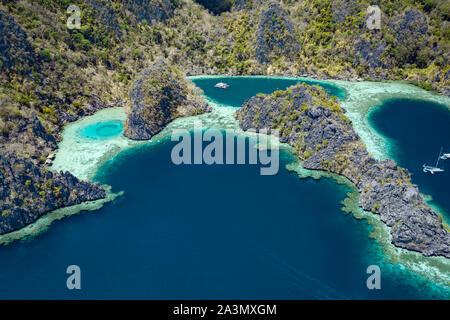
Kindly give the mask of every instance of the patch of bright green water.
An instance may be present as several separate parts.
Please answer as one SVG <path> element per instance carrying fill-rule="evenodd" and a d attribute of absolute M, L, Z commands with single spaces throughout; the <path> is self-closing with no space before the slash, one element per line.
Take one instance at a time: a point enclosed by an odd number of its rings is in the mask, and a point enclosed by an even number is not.
<path fill-rule="evenodd" d="M 124 122 L 126 118 L 126 114 L 122 108 L 111 108 L 98 111 L 93 115 L 69 124 L 64 129 L 62 135 L 63 139 L 59 144 L 55 159 L 52 164 L 51 169 L 58 171 L 69 171 L 80 179 L 87 180 L 91 179 L 99 165 L 122 150 L 131 146 L 139 144 L 119 134 L 114 135 L 108 139 L 102 139 L 98 137 L 98 128 L 101 134 L 110 133 L 118 130 L 120 124 Z M 114 123 L 115 130 L 108 129 L 106 130 L 102 129 L 105 123 L 109 124 Z"/>
<path fill-rule="evenodd" d="M 84 128 L 80 131 L 80 135 L 87 138 L 92 139 L 106 139 L 117 136 L 122 133 L 123 125 L 121 121 L 110 121 L 108 122 L 102 122 L 90 125 Z"/>

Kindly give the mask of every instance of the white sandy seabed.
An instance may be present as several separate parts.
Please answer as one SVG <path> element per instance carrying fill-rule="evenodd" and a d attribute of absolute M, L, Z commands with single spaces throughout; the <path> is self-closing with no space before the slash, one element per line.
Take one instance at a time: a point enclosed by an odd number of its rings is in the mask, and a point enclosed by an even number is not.
<path fill-rule="evenodd" d="M 95 114 L 67 125 L 62 134 L 63 140 L 59 143 L 57 153 L 51 168 L 58 171 L 69 171 L 80 179 L 91 180 L 101 165 L 124 150 L 146 144 L 155 144 L 167 137 L 176 129 L 194 130 L 194 121 L 200 120 L 203 128 L 229 129 L 244 135 L 233 115 L 236 109 L 220 105 L 207 99 L 208 103 L 213 107 L 213 112 L 197 116 L 177 119 L 172 122 L 162 131 L 147 141 L 133 141 L 121 135 L 106 139 L 96 140 L 83 137 L 79 134 L 82 129 L 99 122 L 118 121 L 125 121 L 126 117 L 125 111 L 121 108 L 112 108 L 99 111 Z M 341 105 L 347 110 L 347 115 L 369 151 L 375 158 L 382 160 L 388 158 L 387 143 L 385 138 L 381 136 L 369 125 L 368 115 L 371 108 L 381 105 L 383 101 L 392 98 L 407 98 L 420 99 L 450 106 L 450 98 L 434 94 L 408 84 L 395 82 L 353 82 L 338 80 L 328 80 L 323 82 L 334 84 L 345 90 L 346 96 Z M 319 178 L 325 176 L 330 176 L 338 181 L 351 187 L 353 191 L 343 203 L 343 210 L 352 213 L 357 219 L 366 219 L 372 228 L 371 237 L 375 238 L 382 248 L 384 259 L 394 264 L 398 264 L 424 278 L 430 280 L 446 290 L 450 287 L 450 260 L 442 257 L 425 257 L 418 253 L 398 248 L 392 245 L 389 229 L 385 224 L 381 222 L 379 216 L 364 211 L 358 207 L 358 192 L 345 178 L 318 172 L 313 172 L 303 169 L 300 162 L 288 165 L 288 169 L 295 171 L 302 177 L 308 177 Z M 102 207 L 105 202 L 111 201 L 122 193 L 115 194 L 110 191 L 110 187 L 106 186 L 107 198 L 53 211 L 43 216 L 32 225 L 0 237 L 0 244 L 23 238 L 27 239 L 47 229 L 53 221 L 86 210 L 96 210 Z M 291 149 L 287 145 L 280 144 L 282 149 Z M 298 80 L 316 80 L 305 78 L 298 78 Z M 191 78 L 202 78 L 199 76 Z"/>

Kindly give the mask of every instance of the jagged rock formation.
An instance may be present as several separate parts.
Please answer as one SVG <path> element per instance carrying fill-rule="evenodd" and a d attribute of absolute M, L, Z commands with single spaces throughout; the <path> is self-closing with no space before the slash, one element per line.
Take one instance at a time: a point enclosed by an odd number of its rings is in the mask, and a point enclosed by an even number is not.
<path fill-rule="evenodd" d="M 68 172 L 64 172 L 59 173 L 45 169 L 34 164 L 31 160 L 19 157 L 12 153 L 0 153 L 0 234 L 7 233 L 21 228 L 36 221 L 43 214 L 61 207 L 78 204 L 82 202 L 100 199 L 106 196 L 105 191 L 100 185 L 89 182 L 85 182 L 81 181 Z"/>
<path fill-rule="evenodd" d="M 13 71 L 21 73 L 29 73 L 34 68 L 38 69 L 38 64 L 33 64 L 35 57 L 34 51 L 27 39 L 27 36 L 25 32 L 14 20 L 11 16 L 0 10 L 0 69 L 3 68 L 9 71 Z"/>
<path fill-rule="evenodd" d="M 86 4 L 94 10 L 95 15 L 101 24 L 107 28 L 110 33 L 114 35 L 121 40 L 123 40 L 123 32 L 120 26 L 117 16 L 114 11 L 114 9 L 110 0 L 106 1 L 92 0 L 88 0 Z"/>
<path fill-rule="evenodd" d="M 179 5 L 179 1 L 173 0 L 126 0 L 125 3 L 125 8 L 134 14 L 139 22 L 146 20 L 147 23 L 150 24 L 154 21 L 164 21 L 169 18 L 173 17 L 174 11 Z"/>
<path fill-rule="evenodd" d="M 258 27 L 256 31 L 255 46 L 255 57 L 259 63 L 265 63 L 269 62 L 275 58 L 282 56 L 288 58 L 292 58 L 300 49 L 300 45 L 293 25 L 283 8 L 277 3 L 271 2 L 261 13 Z"/>
<path fill-rule="evenodd" d="M 68 172 L 58 173 L 47 169 L 48 155 L 56 149 L 58 136 L 55 128 L 59 129 L 65 122 L 75 120 L 81 116 L 92 113 L 101 108 L 108 106 L 95 96 L 92 97 L 92 103 L 74 113 L 61 109 L 55 110 L 49 109 L 48 92 L 48 85 L 51 80 L 46 78 L 43 65 L 50 63 L 52 57 L 48 50 L 35 50 L 28 40 L 27 32 L 9 14 L 0 9 L 0 71 L 6 70 L 6 77 L 0 76 L 2 83 L 9 81 L 7 86 L 0 88 L 0 235 L 22 228 L 35 221 L 44 214 L 55 209 L 105 197 L 105 190 L 97 184 L 81 181 Z M 23 91 L 31 88 L 36 89 L 31 94 Z M 24 80 L 20 85 L 16 82 L 19 78 Z M 47 122 L 41 117 L 46 114 Z M 42 109 L 36 102 L 42 103 Z"/>
<path fill-rule="evenodd" d="M 360 36 L 355 36 L 354 53 L 357 63 L 363 66 L 367 66 L 370 73 L 379 68 L 387 69 L 395 65 L 403 66 L 408 63 L 415 63 L 423 68 L 427 63 L 429 52 L 425 49 L 428 37 L 427 33 L 428 29 L 428 24 L 426 16 L 422 13 L 413 9 L 408 9 L 401 15 L 393 17 L 390 21 L 383 17 L 381 24 L 385 29 L 388 24 L 387 30 L 392 34 L 387 36 L 378 30 L 374 30 L 371 38 L 366 35 Z M 387 40 L 390 46 L 389 51 Z"/>
<path fill-rule="evenodd" d="M 209 111 L 209 108 L 202 98 L 189 89 L 190 82 L 184 79 L 181 75 L 177 75 L 175 70 L 166 65 L 164 61 L 160 59 L 150 68 L 146 69 L 140 73 L 130 89 L 130 98 L 133 106 L 129 112 L 124 128 L 124 135 L 132 139 L 139 140 L 147 140 L 159 132 L 171 121 L 178 117 L 194 115 L 200 114 Z"/>
<path fill-rule="evenodd" d="M 346 19 L 348 17 L 352 15 L 357 13 L 359 11 L 358 4 L 356 0 L 334 0 L 336 1 L 332 1 L 332 6 L 333 20 L 337 23 L 343 23 Z"/>
<path fill-rule="evenodd" d="M 395 36 L 395 48 L 397 56 L 403 59 L 402 63 L 413 62 L 416 58 L 419 50 L 424 48 L 428 38 L 427 33 L 429 27 L 426 16 L 422 13 L 414 9 L 410 9 L 405 11 L 403 15 L 393 18 L 390 24 L 390 28 L 392 29 Z M 424 64 L 424 62 L 419 60 L 419 64 Z"/>
<path fill-rule="evenodd" d="M 415 43 L 418 41 L 423 42 L 428 30 L 428 25 L 426 16 L 422 13 L 416 10 L 412 9 L 407 9 L 402 16 L 394 17 L 391 23 L 391 26 L 397 36 L 399 43 L 403 45 L 407 45 L 411 43 Z"/>
<path fill-rule="evenodd" d="M 50 133 L 46 129 L 36 114 L 33 111 L 30 115 L 24 116 L 20 114 L 14 115 L 16 116 L 2 118 L 0 122 L 6 121 L 7 126 L 3 127 L 3 131 L 0 137 L 0 151 L 5 150 L 11 151 L 18 156 L 25 156 L 27 157 L 36 163 L 44 163 L 48 154 L 56 148 L 56 138 Z M 0 108 L 7 108 L 7 103 L 0 101 Z"/>
<path fill-rule="evenodd" d="M 56 147 L 56 140 L 54 136 L 46 132 L 46 131 L 42 124 L 36 115 L 33 113 L 31 116 L 32 124 L 32 128 L 34 136 L 40 138 L 50 147 Z"/>
<path fill-rule="evenodd" d="M 359 205 L 364 209 L 380 215 L 382 221 L 391 227 L 392 241 L 396 246 L 420 252 L 426 256 L 439 255 L 450 258 L 450 233 L 438 215 L 427 206 L 419 193 L 417 186 L 412 184 L 408 171 L 398 167 L 393 160 L 377 161 L 368 153 L 359 137 L 353 129 L 344 111 L 335 100 L 329 99 L 322 89 L 299 84 L 284 91 L 278 91 L 270 95 L 261 95 L 249 98 L 235 114 L 243 130 L 256 129 L 279 130 L 281 141 L 293 146 L 296 153 L 303 161 L 303 167 L 313 170 L 322 170 L 335 173 L 346 177 L 356 185 L 360 193 Z"/>
<path fill-rule="evenodd" d="M 384 41 L 373 41 L 365 39 L 358 39 L 355 43 L 354 49 L 355 57 L 359 64 L 365 66 L 367 65 L 371 71 L 375 70 L 377 68 L 385 68 L 386 64 L 384 63 L 382 58 L 384 54 L 387 46 Z"/>
<path fill-rule="evenodd" d="M 246 0 L 235 0 L 233 3 L 232 7 L 231 9 L 235 11 L 239 11 L 249 7 L 252 3 L 252 1 Z"/>

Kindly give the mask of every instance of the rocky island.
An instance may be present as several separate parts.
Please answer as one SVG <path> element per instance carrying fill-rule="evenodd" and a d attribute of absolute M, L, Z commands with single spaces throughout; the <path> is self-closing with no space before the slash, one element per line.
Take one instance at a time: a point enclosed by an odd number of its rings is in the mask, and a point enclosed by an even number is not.
<path fill-rule="evenodd" d="M 382 221 L 391 227 L 392 243 L 399 247 L 420 252 L 427 256 L 438 255 L 450 258 L 450 232 L 439 216 L 426 205 L 416 185 L 412 185 L 410 175 L 407 170 L 399 167 L 393 160 L 379 161 L 373 158 L 367 151 L 364 145 L 352 127 L 351 123 L 335 99 L 329 98 L 322 88 L 299 84 L 284 91 L 277 91 L 269 95 L 258 95 L 247 100 L 235 115 L 242 129 L 270 130 L 279 129 L 280 141 L 289 144 L 302 161 L 303 168 L 314 170 L 322 170 L 344 176 L 356 185 L 360 193 L 359 206 L 364 209 L 380 215 Z"/>
<path fill-rule="evenodd" d="M 130 99 L 133 105 L 128 114 L 124 129 L 124 135 L 134 140 L 147 140 L 159 132 L 171 121 L 179 117 L 197 115 L 211 110 L 200 95 L 198 90 L 193 83 L 185 79 L 181 73 L 166 65 L 163 59 L 159 59 L 153 66 L 139 73 L 130 90 Z"/>

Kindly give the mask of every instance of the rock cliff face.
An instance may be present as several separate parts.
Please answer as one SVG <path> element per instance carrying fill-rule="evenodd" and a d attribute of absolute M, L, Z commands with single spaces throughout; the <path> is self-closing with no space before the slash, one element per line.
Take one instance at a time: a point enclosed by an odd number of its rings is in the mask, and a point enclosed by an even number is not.
<path fill-rule="evenodd" d="M 46 169 L 46 161 L 48 154 L 56 149 L 57 139 L 49 130 L 48 123 L 44 126 L 36 102 L 41 96 L 39 90 L 42 86 L 42 81 L 35 85 L 37 89 L 35 94 L 16 94 L 21 97 L 18 101 L 11 92 L 11 84 L 6 90 L 2 87 L 0 101 L 0 122 L 2 126 L 0 137 L 0 235 L 22 228 L 35 221 L 44 214 L 55 209 L 105 197 L 105 190 L 97 184 L 80 181 L 69 172 L 59 173 Z M 42 79 L 49 81 L 37 73 L 42 71 L 41 63 L 47 63 L 48 58 L 42 49 L 38 55 L 29 42 L 27 34 L 16 22 L 12 16 L 0 10 L 0 71 L 6 71 L 7 77 L 1 77 L 2 82 L 15 73 L 24 77 L 28 84 L 16 86 L 20 88 L 28 86 L 31 81 Z M 61 113 L 61 125 L 66 121 L 72 121 L 81 115 Z M 88 107 L 95 110 L 105 106 L 95 101 Z M 20 102 L 20 106 L 12 113 L 7 111 L 15 108 Z"/>
<path fill-rule="evenodd" d="M 117 37 L 121 40 L 123 40 L 123 32 L 120 26 L 117 16 L 114 11 L 114 9 L 110 0 L 106 1 L 92 0 L 88 0 L 87 3 L 88 6 L 93 9 L 95 15 L 101 24 L 107 28 L 111 35 L 115 35 Z"/>
<path fill-rule="evenodd" d="M 404 63 L 417 61 L 416 62 L 420 67 L 424 66 L 423 58 L 418 57 L 419 51 L 425 48 L 428 37 L 427 33 L 429 28 L 426 16 L 422 13 L 414 9 L 410 9 L 405 11 L 403 15 L 393 18 L 390 24 L 390 27 L 393 31 L 395 35 L 395 50 L 397 50 L 397 56 L 403 58 Z"/>
<path fill-rule="evenodd" d="M 332 2 L 332 14 L 334 22 L 339 23 L 344 23 L 347 18 L 348 17 L 357 13 L 360 9 L 356 0 L 337 0 Z"/>
<path fill-rule="evenodd" d="M 407 46 L 411 44 L 415 44 L 418 42 L 424 42 L 428 29 L 428 24 L 426 16 L 422 13 L 414 9 L 410 9 L 405 11 L 403 15 L 394 18 L 391 23 L 391 28 L 396 32 L 397 38 L 400 44 Z"/>
<path fill-rule="evenodd" d="M 254 5 L 254 2 L 257 2 L 259 6 L 264 0 L 253 0 L 255 1 L 247 0 L 234 0 L 231 10 L 236 11 L 240 11 L 250 7 Z"/>
<path fill-rule="evenodd" d="M 149 25 L 154 21 L 164 21 L 169 18 L 173 17 L 175 8 L 179 7 L 179 2 L 175 0 L 125 0 L 125 8 L 134 14 L 139 22 L 146 20 Z"/>
<path fill-rule="evenodd" d="M 259 63 L 264 63 L 269 62 L 275 58 L 282 56 L 288 58 L 292 58 L 300 49 L 300 45 L 293 25 L 283 8 L 277 3 L 269 3 L 267 7 L 262 10 L 256 34 L 255 43 L 255 57 Z"/>
<path fill-rule="evenodd" d="M 308 169 L 332 172 L 346 177 L 356 185 L 360 193 L 359 205 L 364 209 L 380 215 L 382 221 L 391 227 L 392 241 L 396 246 L 420 252 L 427 256 L 438 255 L 450 258 L 450 233 L 438 215 L 427 206 L 419 193 L 417 186 L 412 184 L 408 171 L 399 167 L 393 160 L 377 161 L 368 153 L 359 137 L 353 129 L 344 111 L 334 99 L 330 99 L 322 89 L 299 84 L 284 91 L 278 91 L 270 95 L 255 96 L 247 100 L 235 115 L 243 130 L 254 129 L 278 129 L 280 133 L 280 140 L 294 147 L 295 152 L 303 161 L 303 166 Z"/>
<path fill-rule="evenodd" d="M 355 36 L 356 40 L 354 46 L 354 53 L 356 60 L 360 65 L 365 66 L 372 72 L 378 68 L 390 68 L 394 65 L 392 58 L 398 59 L 398 65 L 403 65 L 407 63 L 414 63 L 423 68 L 427 58 L 428 53 L 423 51 L 426 47 L 428 37 L 427 33 L 429 28 L 426 16 L 422 13 L 416 10 L 408 9 L 403 14 L 396 16 L 389 21 L 382 20 L 381 24 L 386 27 L 392 32 L 392 36 L 381 38 L 382 33 L 376 30 L 373 36 L 369 38 L 365 36 Z M 387 42 L 385 41 L 389 41 L 389 47 Z"/>
<path fill-rule="evenodd" d="M 362 39 L 360 39 L 355 42 L 354 50 L 356 59 L 360 64 L 364 66 L 368 66 L 371 71 L 375 70 L 377 68 L 385 68 L 386 64 L 384 63 L 382 58 L 385 52 L 387 46 L 384 41 L 377 41 Z"/>
<path fill-rule="evenodd" d="M 130 99 L 133 105 L 128 115 L 124 128 L 124 135 L 135 140 L 147 140 L 159 132 L 171 121 L 179 117 L 201 114 L 210 110 L 208 106 L 199 95 L 188 89 L 192 84 L 176 73 L 176 71 L 167 66 L 161 58 L 152 67 L 141 72 L 133 84 L 130 90 Z"/>
<path fill-rule="evenodd" d="M 63 173 L 59 173 L 45 169 L 34 164 L 31 160 L 18 157 L 14 154 L 10 153 L 0 154 L 0 234 L 7 233 L 21 228 L 35 221 L 43 214 L 61 207 L 78 204 L 82 202 L 104 198 L 106 195 L 104 190 L 100 185 L 81 181 L 68 172 Z"/>
<path fill-rule="evenodd" d="M 0 69 L 3 68 L 9 71 L 13 71 L 21 73 L 29 73 L 32 69 L 35 58 L 34 51 L 27 39 L 27 36 L 24 30 L 15 22 L 13 18 L 0 9 Z"/>

